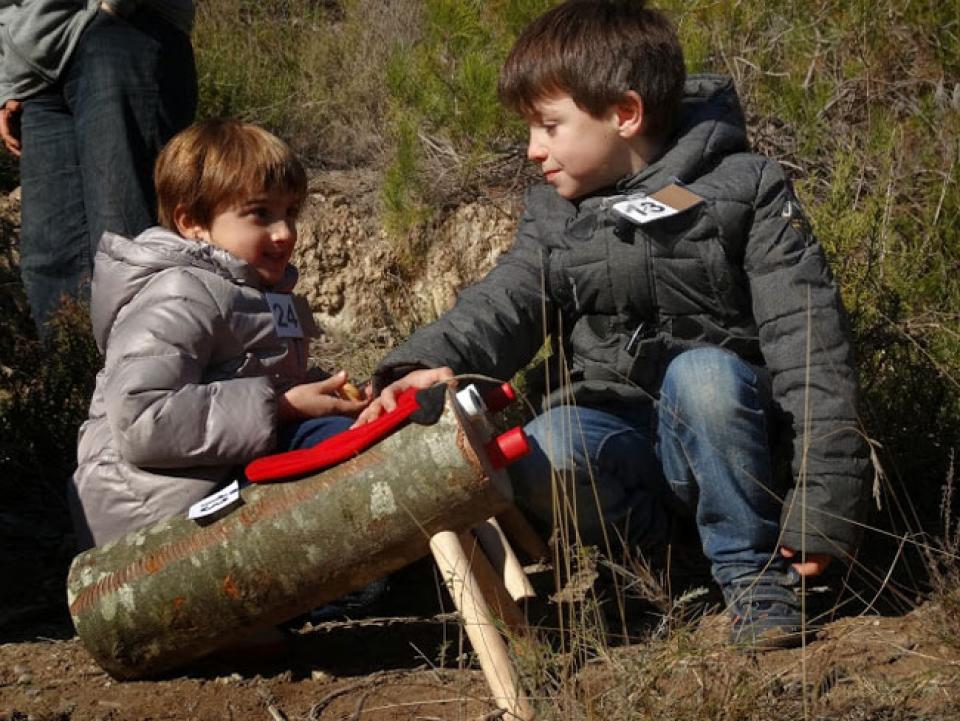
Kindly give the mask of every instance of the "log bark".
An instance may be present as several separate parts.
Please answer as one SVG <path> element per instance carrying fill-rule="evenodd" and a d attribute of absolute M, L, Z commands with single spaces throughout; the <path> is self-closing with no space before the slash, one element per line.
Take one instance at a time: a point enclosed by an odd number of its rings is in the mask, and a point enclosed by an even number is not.
<path fill-rule="evenodd" d="M 94 659 L 116 679 L 151 677 L 187 663 L 259 629 L 274 625 L 354 590 L 429 553 L 429 538 L 440 531 L 462 532 L 506 507 L 507 478 L 491 467 L 482 449 L 486 438 L 461 418 L 459 409 L 449 396 L 443 416 L 434 426 L 409 425 L 356 458 L 320 474 L 289 482 L 247 487 L 241 491 L 242 505 L 205 527 L 181 515 L 76 557 L 68 576 L 68 602 L 77 632 Z"/>

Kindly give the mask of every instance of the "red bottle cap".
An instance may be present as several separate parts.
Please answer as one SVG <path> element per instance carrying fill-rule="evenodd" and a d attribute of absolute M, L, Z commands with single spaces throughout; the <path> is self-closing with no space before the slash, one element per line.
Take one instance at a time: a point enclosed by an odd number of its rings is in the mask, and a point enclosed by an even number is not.
<path fill-rule="evenodd" d="M 522 428 L 518 426 L 511 429 L 488 442 L 484 448 L 494 468 L 499 469 L 504 467 L 524 456 L 530 451 L 528 438 Z"/>
<path fill-rule="evenodd" d="M 515 391 L 512 387 L 508 382 L 489 391 L 484 395 L 483 399 L 488 411 L 494 413 L 501 411 L 515 401 L 517 396 Z"/>

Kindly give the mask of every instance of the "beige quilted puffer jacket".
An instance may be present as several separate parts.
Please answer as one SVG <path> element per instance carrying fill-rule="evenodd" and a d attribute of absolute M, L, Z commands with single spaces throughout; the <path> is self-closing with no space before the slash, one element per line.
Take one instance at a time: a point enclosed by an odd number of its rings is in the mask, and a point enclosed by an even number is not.
<path fill-rule="evenodd" d="M 233 477 L 240 465 L 275 448 L 277 394 L 306 379 L 309 337 L 317 332 L 305 302 L 293 296 L 293 305 L 303 337 L 280 337 L 268 300 L 286 300 L 298 276 L 292 265 L 278 287 L 263 288 L 255 269 L 218 247 L 182 238 L 162 228 L 150 228 L 134 240 L 105 232 L 96 257 L 91 306 L 94 335 L 106 362 L 97 379 L 88 417 L 79 432 L 78 467 L 72 480 L 71 507 L 81 548 L 100 545 L 125 533 L 180 513 Z"/>

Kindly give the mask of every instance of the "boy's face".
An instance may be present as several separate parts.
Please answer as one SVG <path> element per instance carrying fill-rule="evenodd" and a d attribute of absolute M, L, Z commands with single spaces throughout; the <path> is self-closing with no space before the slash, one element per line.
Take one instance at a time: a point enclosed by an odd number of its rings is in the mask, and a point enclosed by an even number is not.
<path fill-rule="evenodd" d="M 300 209 L 299 198 L 283 193 L 270 192 L 258 195 L 242 200 L 217 212 L 202 239 L 227 251 L 251 265 L 257 272 L 266 285 L 274 285 L 281 280 L 291 257 L 297 238 L 296 220 Z"/>
<path fill-rule="evenodd" d="M 617 108 L 613 107 L 599 119 L 579 107 L 568 94 L 555 94 L 534 103 L 535 115 L 528 119 L 530 134 L 527 155 L 528 159 L 541 165 L 546 182 L 552 185 L 563 198 L 575 199 L 605 187 L 611 186 L 634 171 L 627 142 L 622 135 Z"/>

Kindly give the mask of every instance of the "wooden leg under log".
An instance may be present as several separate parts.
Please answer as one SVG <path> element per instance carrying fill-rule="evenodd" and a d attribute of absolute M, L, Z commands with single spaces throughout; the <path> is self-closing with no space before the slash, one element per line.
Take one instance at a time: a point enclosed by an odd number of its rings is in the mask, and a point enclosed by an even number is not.
<path fill-rule="evenodd" d="M 473 529 L 458 536 L 480 590 L 494 619 L 501 621 L 511 635 L 526 635 L 528 628 L 526 616 L 509 592 L 501 575 L 497 571 Z"/>
<path fill-rule="evenodd" d="M 482 590 L 460 538 L 454 531 L 443 531 L 434 535 L 430 541 L 431 551 L 456 607 L 462 618 L 468 638 L 478 658 L 483 673 L 497 705 L 507 710 L 507 718 L 532 721 L 535 717 L 527 699 L 518 685 L 515 671 L 508 654 L 506 643 L 491 620 L 492 616 Z"/>
<path fill-rule="evenodd" d="M 500 528 L 516 547 L 533 562 L 548 561 L 551 556 L 550 550 L 545 542 L 522 514 L 518 508 L 512 505 L 496 515 L 496 520 Z"/>
<path fill-rule="evenodd" d="M 499 573 L 499 577 L 503 579 L 503 584 L 515 602 L 536 597 L 536 593 L 520 562 L 507 539 L 496 518 L 492 517 L 474 527 L 473 531 L 483 548 L 490 563 Z"/>

